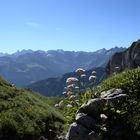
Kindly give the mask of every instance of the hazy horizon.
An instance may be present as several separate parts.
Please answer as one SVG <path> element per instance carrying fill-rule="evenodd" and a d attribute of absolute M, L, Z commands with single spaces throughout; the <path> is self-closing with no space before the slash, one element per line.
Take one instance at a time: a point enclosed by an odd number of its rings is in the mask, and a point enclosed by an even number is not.
<path fill-rule="evenodd" d="M 61 49 L 71 51 L 81 51 L 92 52 L 104 48 L 108 49 L 112 48 L 116 46 L 121 47 L 129 47 L 133 41 L 136 41 L 140 36 L 139 26 L 140 22 L 139 15 L 140 17 L 139 8 L 140 1 L 138 0 L 132 1 L 134 0 L 108 0 L 104 1 L 100 0 L 39 0 L 41 1 L 35 0 L 0 0 L 0 15 L 1 19 L 0 26 L 0 52 L 9 53 L 13 53 L 19 50 L 25 49 L 40 50 L 54 50 Z"/>
<path fill-rule="evenodd" d="M 10 54 L 10 55 L 18 52 L 27 51 L 34 51 L 32 52 L 41 51 L 47 52 L 50 51 L 62 51 L 67 52 L 65 51 L 72 52 L 85 52 L 89 53 L 92 52 L 90 53 L 98 51 L 105 49 L 105 50 L 109 50 L 115 48 L 115 47 L 121 48 L 129 48 L 127 47 L 120 47 L 116 46 L 111 48 L 108 48 L 110 49 L 104 48 L 99 49 L 92 51 L 84 51 L 80 50 L 82 51 L 78 50 L 79 51 L 71 50 L 57 49 L 43 50 L 39 49 L 35 50 L 31 49 L 25 49 L 17 50 L 14 52 L 9 53 L 7 52 L 1 52 L 0 50 L 0 53 L 6 54 Z"/>

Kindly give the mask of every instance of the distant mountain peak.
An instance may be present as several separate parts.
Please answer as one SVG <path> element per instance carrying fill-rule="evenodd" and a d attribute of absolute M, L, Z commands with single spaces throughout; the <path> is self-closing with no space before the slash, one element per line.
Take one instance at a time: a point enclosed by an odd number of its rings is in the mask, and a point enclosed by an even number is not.
<path fill-rule="evenodd" d="M 108 50 L 104 48 L 101 49 L 97 50 L 96 53 L 101 53 L 99 54 L 106 52 Z"/>
<path fill-rule="evenodd" d="M 30 49 L 27 49 L 29 50 L 24 49 L 20 51 L 19 50 L 16 52 L 12 54 L 11 55 L 15 57 L 17 57 L 21 55 L 27 54 L 28 53 L 32 53 L 34 51 Z"/>
<path fill-rule="evenodd" d="M 0 57 L 2 57 L 8 55 L 7 53 L 0 53 Z"/>

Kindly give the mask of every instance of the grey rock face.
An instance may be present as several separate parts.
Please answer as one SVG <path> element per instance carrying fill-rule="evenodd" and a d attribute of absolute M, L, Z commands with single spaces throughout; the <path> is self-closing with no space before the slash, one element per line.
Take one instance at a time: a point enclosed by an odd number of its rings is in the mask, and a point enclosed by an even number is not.
<path fill-rule="evenodd" d="M 140 40 L 136 41 L 138 42 L 133 42 L 132 44 L 126 51 L 118 53 L 115 53 L 112 57 L 107 65 L 107 72 L 109 75 L 115 73 L 119 71 L 121 71 L 125 69 L 131 69 L 136 68 L 140 66 Z"/>
<path fill-rule="evenodd" d="M 126 92 L 121 89 L 110 89 L 110 90 L 102 92 L 101 94 L 101 98 L 97 98 L 89 100 L 87 104 L 82 105 L 80 109 L 77 111 L 76 118 L 76 122 L 71 125 L 67 134 L 66 140 L 101 140 L 101 138 L 98 133 L 98 125 L 99 125 L 101 120 L 100 116 L 103 112 L 104 107 L 106 103 L 110 103 L 114 104 L 119 101 L 121 101 L 127 98 L 127 96 Z M 121 133 L 119 131 L 123 129 L 118 129 L 121 127 L 115 126 L 111 133 L 115 136 L 120 137 Z"/>

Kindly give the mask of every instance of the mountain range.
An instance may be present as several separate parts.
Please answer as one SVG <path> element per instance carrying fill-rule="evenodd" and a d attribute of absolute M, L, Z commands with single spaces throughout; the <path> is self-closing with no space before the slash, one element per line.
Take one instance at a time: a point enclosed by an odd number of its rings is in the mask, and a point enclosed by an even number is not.
<path fill-rule="evenodd" d="M 17 51 L 16 53 L 10 54 L 5 54 L 1 53 L 0 58 L 0 75 L 4 77 L 7 80 L 19 87 L 22 87 L 44 79 L 57 77 L 66 73 L 74 71 L 79 67 L 81 67 L 87 70 L 90 69 L 98 67 L 105 67 L 108 61 L 112 55 L 116 52 L 121 52 L 125 50 L 125 48 L 123 48 L 116 47 L 108 50 L 104 49 L 99 50 L 94 52 L 85 52 L 81 51 L 77 52 L 73 51 L 55 50 L 44 51 L 40 50 L 36 51 L 31 50 L 27 50 Z"/>
<path fill-rule="evenodd" d="M 96 71 L 97 73 L 97 79 L 96 84 L 98 84 L 106 77 L 114 73 L 120 72 L 126 69 L 131 69 L 136 68 L 140 66 L 140 40 L 133 42 L 131 46 L 127 49 L 121 52 L 116 52 L 109 60 L 106 66 L 107 67 L 100 67 L 92 69 L 86 71 L 85 74 L 89 77 L 92 71 Z M 51 96 L 58 95 L 62 95 L 63 90 L 66 85 L 66 79 L 70 77 L 75 77 L 77 76 L 75 72 L 71 73 L 68 73 L 56 78 L 50 78 L 36 82 L 27 86 L 29 88 L 35 91 L 39 92 L 44 95 Z M 101 53 L 106 51 L 103 49 L 99 51 L 98 50 L 98 54 L 100 51 Z M 86 83 L 88 80 L 89 79 L 86 79 Z"/>
<path fill-rule="evenodd" d="M 81 140 L 94 139 L 129 140 L 139 140 L 140 138 L 140 77 L 140 69 L 138 68 L 140 63 L 140 41 L 138 41 L 133 43 L 129 48 L 124 51 L 120 53 L 115 53 L 110 59 L 106 67 L 101 67 L 95 68 L 85 71 L 87 76 L 85 80 L 88 80 L 88 78 L 91 74 L 93 70 L 97 72 L 97 84 L 101 82 L 102 83 L 93 90 L 86 89 L 80 96 L 79 100 L 72 99 L 68 96 L 67 98 L 57 97 L 46 97 L 38 94 L 29 89 L 16 88 L 16 86 L 7 82 L 2 78 L 0 76 L 0 110 L 1 108 L 0 115 L 1 124 L 0 127 L 1 132 L 0 134 L 1 140 L 19 140 L 17 139 L 24 140 L 42 140 L 48 139 L 63 140 Z M 68 73 L 58 77 L 59 78 L 49 78 L 45 80 L 39 81 L 35 84 L 34 82 L 33 88 L 37 88 L 43 91 L 43 88 L 46 88 L 44 93 L 48 94 L 48 91 L 52 91 L 52 95 L 58 95 L 59 91 L 65 84 L 66 78 L 73 76 L 77 76 L 75 71 L 71 73 Z M 8 58 L 19 58 L 20 55 L 16 55 L 14 56 L 8 56 Z M 133 70 L 129 70 L 123 71 L 126 69 L 134 69 L 132 68 L 137 68 Z M 106 76 L 110 76 L 110 77 L 102 81 Z M 121 73 L 113 73 L 117 71 L 117 72 L 124 71 Z M 68 132 L 65 138 L 65 134 L 68 129 Z M 113 74 L 111 77 L 109 74 Z M 74 92 L 75 95 L 78 92 Z"/>

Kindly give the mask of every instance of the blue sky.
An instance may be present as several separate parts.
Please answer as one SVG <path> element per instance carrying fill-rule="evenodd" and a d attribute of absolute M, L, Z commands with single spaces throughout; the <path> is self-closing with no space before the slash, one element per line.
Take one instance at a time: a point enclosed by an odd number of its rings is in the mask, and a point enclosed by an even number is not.
<path fill-rule="evenodd" d="M 94 51 L 102 48 L 106 48 L 108 49 L 112 47 L 119 46 L 127 47 L 134 41 L 140 38 L 140 13 L 139 8 L 140 4 L 140 0 L 0 0 L 0 52 L 6 52 L 11 53 L 20 50 L 25 49 L 42 50 L 59 49 L 81 51 Z"/>

